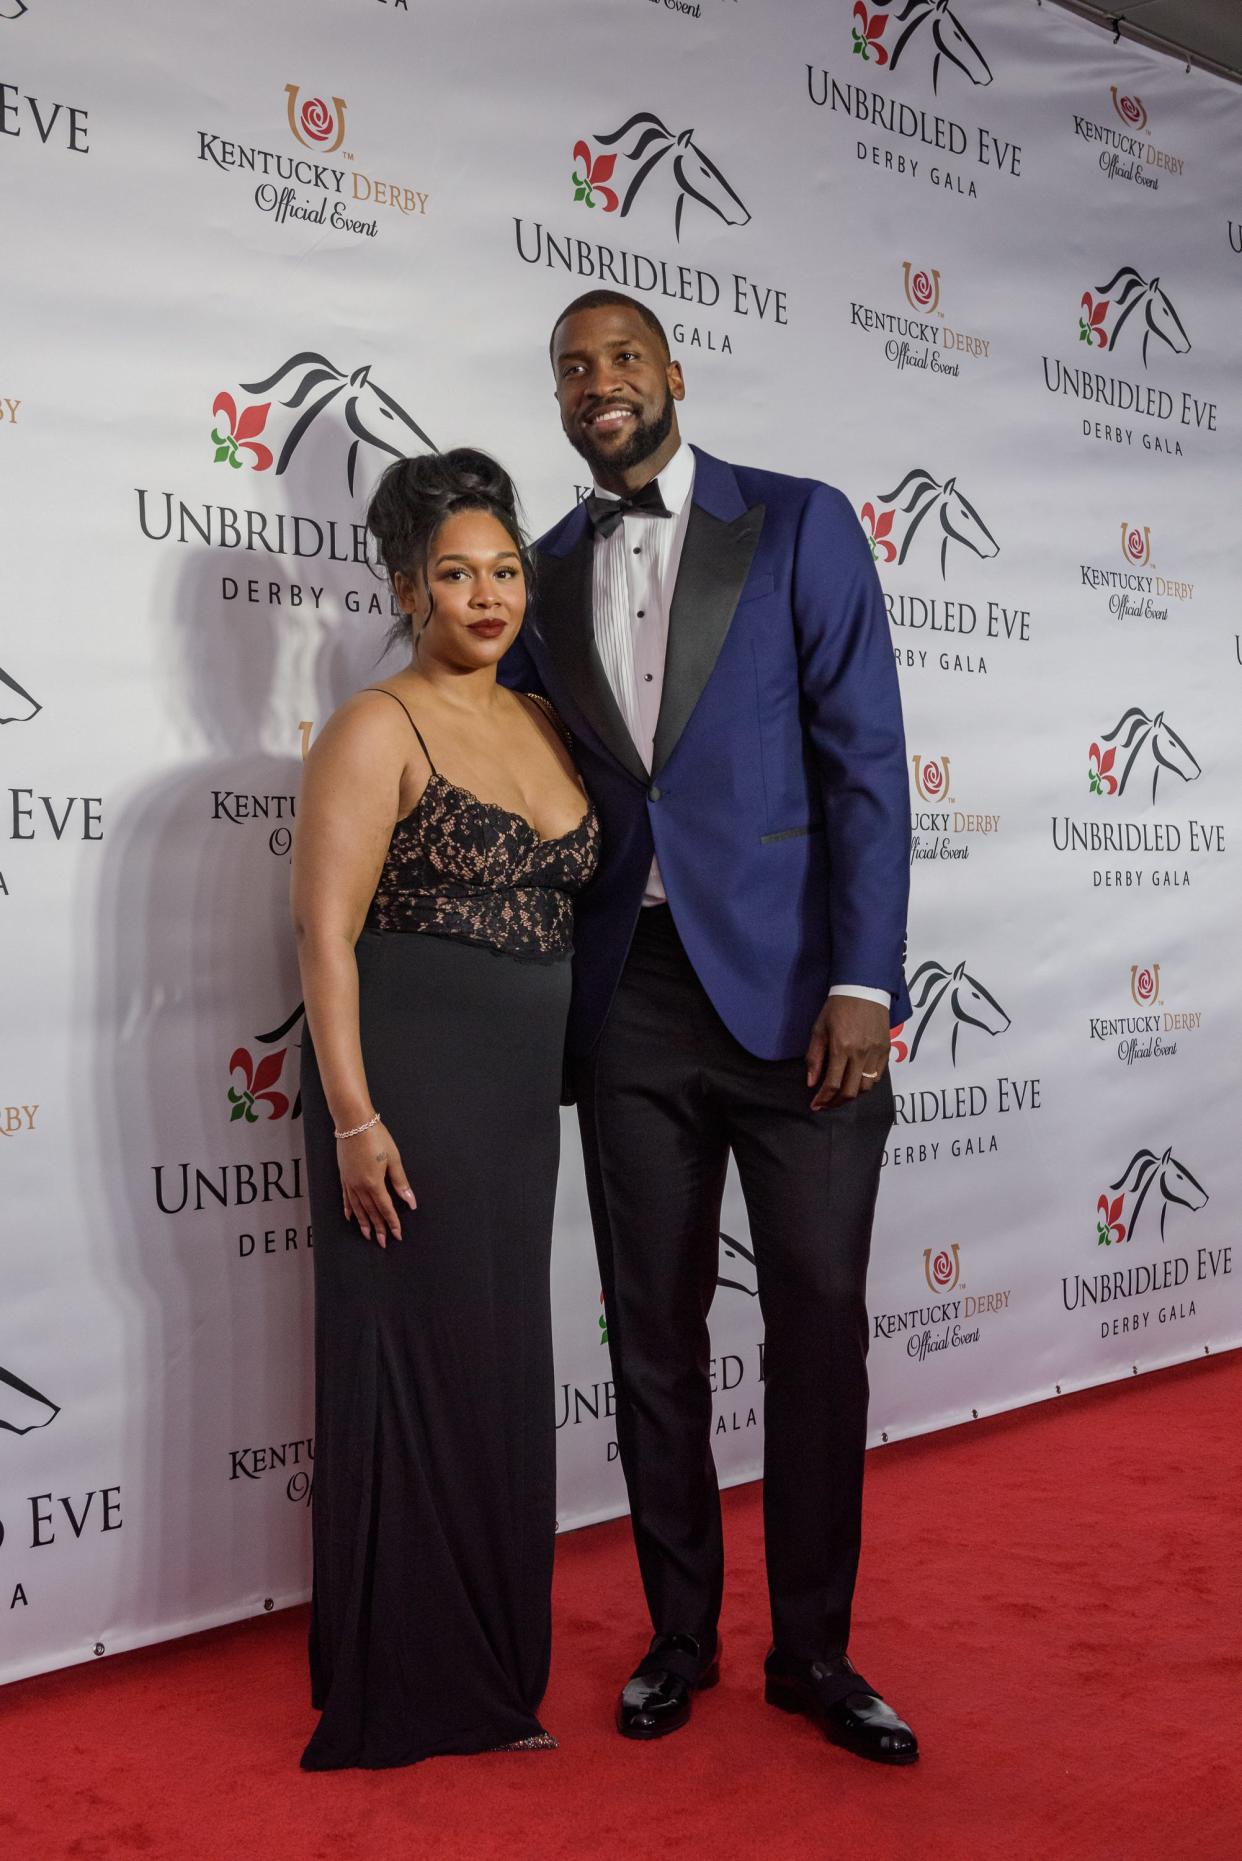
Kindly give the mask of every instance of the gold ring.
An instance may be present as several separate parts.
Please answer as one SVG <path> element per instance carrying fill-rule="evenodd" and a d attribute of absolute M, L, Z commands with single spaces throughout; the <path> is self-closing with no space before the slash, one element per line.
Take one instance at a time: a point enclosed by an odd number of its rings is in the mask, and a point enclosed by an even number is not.
<path fill-rule="evenodd" d="M 873 1080 L 879 1077 L 878 1073 L 874 1073 L 863 1072 L 860 1076 L 864 1079 Z"/>

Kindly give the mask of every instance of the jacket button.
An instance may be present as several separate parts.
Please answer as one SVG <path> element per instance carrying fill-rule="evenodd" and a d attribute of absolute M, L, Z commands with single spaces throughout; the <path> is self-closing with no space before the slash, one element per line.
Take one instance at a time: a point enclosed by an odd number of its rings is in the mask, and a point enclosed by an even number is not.
<path fill-rule="evenodd" d="M 653 784 L 648 788 L 648 799 L 653 802 L 658 801 L 661 797 L 661 790 L 657 785 Z"/>

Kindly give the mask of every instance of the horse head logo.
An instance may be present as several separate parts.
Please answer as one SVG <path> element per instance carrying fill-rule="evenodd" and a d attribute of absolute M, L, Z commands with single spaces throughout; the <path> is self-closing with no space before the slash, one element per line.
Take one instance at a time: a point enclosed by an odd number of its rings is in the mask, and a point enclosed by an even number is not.
<path fill-rule="evenodd" d="M 16 681 L 0 667 L 0 724 L 31 721 L 43 707 Z"/>
<path fill-rule="evenodd" d="M 959 490 L 953 477 L 941 484 L 924 468 L 914 468 L 889 494 L 881 494 L 880 504 L 892 507 L 879 516 L 871 504 L 864 505 L 861 515 L 871 531 L 873 555 L 903 564 L 916 534 L 930 513 L 935 512 L 941 541 L 941 570 L 944 579 L 950 543 L 962 544 L 982 559 L 998 555 L 999 546 L 976 509 Z M 892 538 L 894 508 L 910 519 L 897 540 Z"/>
<path fill-rule="evenodd" d="M 697 144 L 693 128 L 674 133 L 651 112 L 639 112 L 629 118 L 617 131 L 593 138 L 601 147 L 618 151 L 612 156 L 592 158 L 588 146 L 581 142 L 575 146 L 575 158 L 587 169 L 585 182 L 575 173 L 576 190 L 583 189 L 590 205 L 592 188 L 604 196 L 605 211 L 617 211 L 626 218 L 642 186 L 666 157 L 672 157 L 665 172 L 671 175 L 676 186 L 675 233 L 678 241 L 687 198 L 709 209 L 730 226 L 746 225 L 751 214 L 711 157 Z M 621 194 L 604 185 L 613 174 L 617 156 L 633 166 Z"/>
<path fill-rule="evenodd" d="M 909 1061 L 914 1062 L 927 1029 L 941 1004 L 947 1001 L 952 1013 L 951 1060 L 956 1065 L 958 1039 L 963 1027 L 973 1027 L 994 1036 L 1005 1032 L 1011 1025 L 1010 1018 L 990 992 L 965 970 L 964 961 L 951 971 L 934 959 L 921 964 L 910 980 L 911 1006 L 920 1012 L 915 1031 L 909 1045 Z"/>
<path fill-rule="evenodd" d="M 50 1424 L 60 1412 L 59 1407 L 35 1389 L 0 1366 L 0 1429 L 19 1434 L 26 1434 Z"/>
<path fill-rule="evenodd" d="M 1176 1159 L 1168 1147 L 1160 1156 L 1146 1148 L 1136 1151 L 1120 1178 L 1110 1186 L 1114 1200 L 1102 1194 L 1097 1203 L 1097 1244 L 1107 1245 L 1134 1238 L 1141 1212 L 1154 1183 L 1158 1186 L 1162 1202 L 1160 1224 L 1161 1239 L 1165 1240 L 1165 1224 L 1170 1204 L 1196 1212 L 1209 1201 L 1208 1193 L 1180 1160 Z M 1127 1216 L 1124 1203 L 1126 1195 L 1134 1197 Z"/>
<path fill-rule="evenodd" d="M 1196 780 L 1201 773 L 1201 767 L 1185 742 L 1167 723 L 1162 712 L 1150 717 L 1137 707 L 1129 707 L 1112 730 L 1091 746 L 1091 789 L 1093 793 L 1112 795 L 1123 793 L 1139 758 L 1152 760 L 1152 799 L 1154 803 L 1161 771 L 1167 769 L 1186 781 Z M 1111 773 L 1118 751 L 1128 752 L 1119 778 Z M 1112 746 L 1106 751 L 1101 749 L 1103 743 Z"/>
<path fill-rule="evenodd" d="M 717 1283 L 719 1287 L 738 1291 L 750 1297 L 757 1297 L 756 1264 L 753 1252 L 731 1236 L 721 1232 L 720 1241 L 725 1259 L 737 1263 L 731 1270 L 739 1274 L 738 1278 L 727 1277 L 722 1273 L 718 1274 Z"/>
<path fill-rule="evenodd" d="M 893 18 L 902 29 L 895 39 L 888 56 L 889 67 L 895 71 L 907 45 L 923 26 L 930 23 L 933 52 L 933 92 L 937 92 L 942 59 L 958 70 L 973 84 L 983 87 L 991 83 L 993 74 L 981 51 L 958 19 L 953 0 L 903 0 L 872 0 L 877 13 L 869 20 L 862 0 L 854 8 L 855 20 L 861 15 L 863 47 L 875 50 L 879 65 L 885 61 L 878 55 L 878 43 L 889 18 Z M 855 50 L 860 49 L 858 31 L 855 27 Z M 901 8 L 890 13 L 889 7 Z"/>
<path fill-rule="evenodd" d="M 313 422 L 334 402 L 340 401 L 352 440 L 347 452 L 346 477 L 350 494 L 355 491 L 361 450 L 368 447 L 396 459 L 410 451 L 410 436 L 429 452 L 438 450 L 423 430 L 387 391 L 372 379 L 369 364 L 346 374 L 318 352 L 301 352 L 288 358 L 266 379 L 241 386 L 246 395 L 274 394 L 283 408 L 298 410 L 296 419 L 288 431 L 275 466 L 275 476 L 282 475 Z M 245 408 L 237 416 L 230 396 L 220 395 L 214 406 L 232 421 L 232 439 L 215 434 L 218 461 L 231 448 L 244 447 L 256 454 L 255 469 L 268 469 L 273 454 L 249 436 L 263 429 L 269 404 Z M 247 419 L 253 415 L 262 416 L 248 426 Z"/>
<path fill-rule="evenodd" d="M 1190 351 L 1191 344 L 1173 303 L 1160 285 L 1159 277 L 1145 281 L 1134 267 L 1124 266 L 1105 284 L 1096 288 L 1098 302 L 1092 308 L 1091 322 L 1096 334 L 1103 338 L 1099 346 L 1115 350 L 1122 332 L 1136 309 L 1142 308 L 1142 357 L 1145 367 L 1148 361 L 1148 347 L 1153 336 L 1164 342 L 1176 355 Z M 1111 303 L 1119 307 L 1119 313 L 1110 333 L 1104 333 L 1101 322 Z"/>
<path fill-rule="evenodd" d="M 304 1003 L 299 1002 L 291 1014 L 277 1027 L 269 1032 L 257 1034 L 254 1038 L 258 1044 L 271 1047 L 290 1036 L 295 1028 L 306 1019 Z M 296 1120 L 303 1114 L 300 1084 L 291 1111 L 291 1119 Z M 302 1043 L 300 1038 L 294 1043 L 300 1051 Z"/>
<path fill-rule="evenodd" d="M 0 19 L 16 20 L 23 16 L 28 10 L 25 0 L 0 0 Z"/>

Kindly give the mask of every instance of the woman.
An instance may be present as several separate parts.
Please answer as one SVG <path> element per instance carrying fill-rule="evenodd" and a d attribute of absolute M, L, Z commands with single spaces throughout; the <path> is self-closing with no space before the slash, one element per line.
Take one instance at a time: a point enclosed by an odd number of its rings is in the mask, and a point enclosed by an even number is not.
<path fill-rule="evenodd" d="M 548 1675 L 555 1457 L 548 1265 L 558 1153 L 562 1038 L 569 997 L 572 897 L 594 870 L 599 828 L 558 731 L 537 702 L 500 687 L 495 669 L 524 623 L 525 549 L 509 477 L 487 456 L 465 449 L 392 465 L 367 515 L 409 630 L 411 662 L 393 677 L 355 695 L 329 721 L 307 759 L 294 852 L 293 905 L 310 1036 L 304 1050 L 303 1089 L 316 1288 L 316 1453 L 311 1661 L 313 1702 L 323 1715 L 301 1761 L 307 1769 L 404 1765 L 431 1754 L 553 1744 L 536 1716 Z"/>

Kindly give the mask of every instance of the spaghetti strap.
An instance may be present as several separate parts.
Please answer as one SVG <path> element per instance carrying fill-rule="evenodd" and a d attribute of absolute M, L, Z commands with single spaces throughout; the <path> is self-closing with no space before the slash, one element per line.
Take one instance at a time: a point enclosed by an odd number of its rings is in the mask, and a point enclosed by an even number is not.
<path fill-rule="evenodd" d="M 433 775 L 438 773 L 432 760 L 424 739 L 403 701 L 394 693 L 382 687 L 368 687 L 364 689 L 388 696 L 398 703 L 405 713 L 423 752 L 430 770 Z"/>

